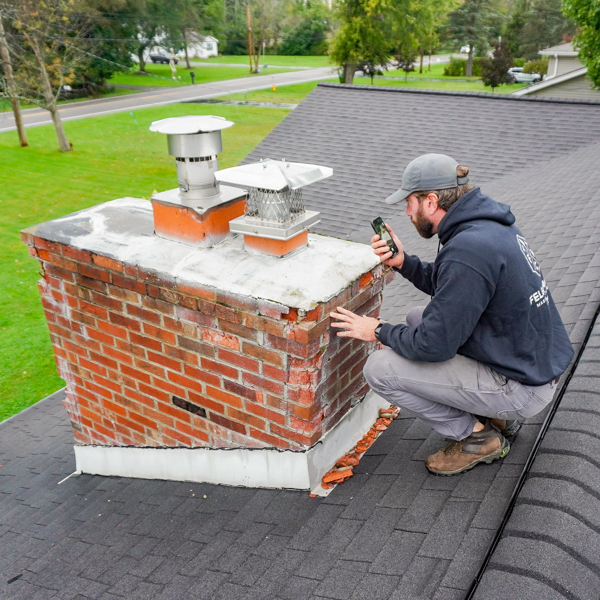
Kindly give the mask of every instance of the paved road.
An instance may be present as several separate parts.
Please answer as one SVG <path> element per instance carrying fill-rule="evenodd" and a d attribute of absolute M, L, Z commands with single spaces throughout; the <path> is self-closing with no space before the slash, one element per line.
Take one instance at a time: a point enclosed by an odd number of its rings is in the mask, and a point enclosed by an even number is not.
<path fill-rule="evenodd" d="M 162 88 L 136 94 L 78 102 L 62 106 L 59 111 L 63 121 L 72 120 L 112 113 L 136 110 L 153 106 L 157 106 L 213 97 L 267 88 L 274 83 L 278 86 L 288 85 L 329 78 L 335 75 L 335 69 L 328 67 L 270 75 L 266 74 L 253 77 L 215 82 L 198 85 L 172 88 Z M 37 108 L 22 111 L 23 119 L 26 127 L 32 127 L 51 123 L 50 112 Z M 15 130 L 13 112 L 7 111 L 0 114 L 0 132 Z"/>

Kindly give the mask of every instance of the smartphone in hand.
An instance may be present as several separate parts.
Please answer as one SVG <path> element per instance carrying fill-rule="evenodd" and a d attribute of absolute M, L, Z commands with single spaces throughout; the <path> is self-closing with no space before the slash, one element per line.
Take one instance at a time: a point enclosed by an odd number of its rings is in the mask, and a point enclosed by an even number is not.
<path fill-rule="evenodd" d="M 380 236 L 380 238 L 386 242 L 389 248 L 392 253 L 392 258 L 398 254 L 398 249 L 391 236 L 381 217 L 377 217 L 371 224 L 376 234 Z"/>

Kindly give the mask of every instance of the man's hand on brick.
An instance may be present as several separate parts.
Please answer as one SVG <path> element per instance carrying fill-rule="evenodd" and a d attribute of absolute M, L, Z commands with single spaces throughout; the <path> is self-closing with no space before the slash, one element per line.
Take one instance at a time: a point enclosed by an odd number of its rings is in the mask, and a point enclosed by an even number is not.
<path fill-rule="evenodd" d="M 382 240 L 379 235 L 374 234 L 371 240 L 371 245 L 375 254 L 379 257 L 380 261 L 390 267 L 401 268 L 404 262 L 404 254 L 403 245 L 399 239 L 394 233 L 390 227 L 385 223 L 386 227 L 398 249 L 398 253 L 392 258 L 392 254 L 385 240 Z"/>
<path fill-rule="evenodd" d="M 341 307 L 337 307 L 337 312 L 330 313 L 330 317 L 339 320 L 339 322 L 332 322 L 331 326 L 342 330 L 336 334 L 341 337 L 350 337 L 369 342 L 377 341 L 374 332 L 380 321 L 374 318 L 361 316 Z"/>

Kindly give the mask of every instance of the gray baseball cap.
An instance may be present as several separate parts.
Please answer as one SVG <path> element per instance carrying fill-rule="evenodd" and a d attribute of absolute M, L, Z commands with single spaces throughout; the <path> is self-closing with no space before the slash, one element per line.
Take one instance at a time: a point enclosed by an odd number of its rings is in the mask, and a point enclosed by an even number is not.
<path fill-rule="evenodd" d="M 468 182 L 468 177 L 457 177 L 456 170 L 459 163 L 449 156 L 442 154 L 429 153 L 418 157 L 411 161 L 404 171 L 401 188 L 386 198 L 385 203 L 393 204 L 405 199 L 414 192 L 453 188 Z"/>

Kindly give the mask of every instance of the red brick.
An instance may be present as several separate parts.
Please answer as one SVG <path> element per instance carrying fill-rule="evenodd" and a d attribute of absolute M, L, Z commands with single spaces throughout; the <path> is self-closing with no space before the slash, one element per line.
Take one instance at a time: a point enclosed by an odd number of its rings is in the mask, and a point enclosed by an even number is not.
<path fill-rule="evenodd" d="M 166 331 L 163 329 L 147 323 L 143 323 L 143 327 L 144 333 L 150 336 L 157 338 L 170 344 L 176 344 L 176 336 L 172 332 Z"/>
<path fill-rule="evenodd" d="M 153 364 L 139 358 L 135 358 L 135 363 L 136 367 L 146 372 L 150 373 L 163 379 L 166 379 L 166 372 L 164 368 L 156 364 Z"/>
<path fill-rule="evenodd" d="M 63 255 L 69 258 L 82 262 L 87 263 L 91 263 L 91 256 L 90 252 L 76 248 L 66 245 L 62 247 L 62 251 Z"/>
<path fill-rule="evenodd" d="M 123 416 L 117 414 L 116 419 L 117 423 L 127 428 L 132 430 L 137 431 L 142 434 L 146 433 L 145 432 L 145 427 L 142 425 Z M 124 432 L 126 434 L 128 433 Z"/>
<path fill-rule="evenodd" d="M 280 449 L 287 449 L 291 446 L 287 441 L 264 432 L 250 428 L 249 433 L 253 438 L 260 440 L 273 446 Z"/>
<path fill-rule="evenodd" d="M 218 328 L 223 331 L 252 341 L 257 341 L 257 331 L 253 329 L 244 326 L 237 323 L 230 322 L 226 320 L 222 319 L 218 319 Z"/>
<path fill-rule="evenodd" d="M 271 379 L 274 379 L 283 382 L 287 381 L 287 371 L 273 367 L 269 365 L 263 365 L 263 375 Z"/>
<path fill-rule="evenodd" d="M 88 327 L 86 329 L 86 335 L 91 338 L 99 342 L 101 342 L 109 346 L 114 346 L 115 342 L 113 337 L 95 329 Z"/>
<path fill-rule="evenodd" d="M 321 438 L 321 432 L 317 431 L 310 435 L 304 435 L 300 433 L 286 429 L 274 423 L 270 425 L 271 432 L 286 439 L 298 442 L 304 446 L 311 446 Z"/>
<path fill-rule="evenodd" d="M 157 354 L 149 350 L 148 349 L 147 354 L 148 360 L 161 366 L 181 373 L 181 362 L 168 358 L 162 354 Z"/>
<path fill-rule="evenodd" d="M 139 278 L 144 279 L 149 282 L 157 285 L 162 287 L 171 288 L 175 288 L 176 286 L 175 281 L 167 273 L 163 273 L 153 270 L 148 270 L 138 267 Z"/>
<path fill-rule="evenodd" d="M 123 327 L 127 329 L 131 332 L 141 332 L 141 325 L 139 321 L 130 317 L 114 312 L 110 312 L 109 317 L 110 321 L 115 324 Z"/>
<path fill-rule="evenodd" d="M 153 384 L 161 389 L 166 391 L 171 394 L 179 396 L 185 396 L 185 395 L 180 386 L 175 385 L 170 382 L 154 377 L 153 380 Z"/>
<path fill-rule="evenodd" d="M 165 428 L 165 431 L 169 436 L 173 438 L 182 445 L 189 447 L 193 446 L 192 445 L 192 440 L 190 437 L 172 429 Z"/>
<path fill-rule="evenodd" d="M 209 372 L 216 373 L 223 375 L 232 379 L 239 379 L 239 371 L 236 369 L 220 362 L 213 361 L 206 358 L 201 358 L 201 364 L 202 368 Z"/>
<path fill-rule="evenodd" d="M 297 322 L 299 319 L 299 312 L 298 308 L 290 307 L 288 313 L 281 316 L 283 317 L 280 317 L 284 320 L 292 322 Z"/>
<path fill-rule="evenodd" d="M 257 401 L 257 394 L 256 390 L 247 387 L 236 382 L 225 379 L 223 381 L 223 386 L 226 390 L 235 394 L 246 398 L 253 401 Z"/>
<path fill-rule="evenodd" d="M 225 406 L 215 401 L 195 393 L 189 390 L 189 399 L 194 403 L 208 410 L 224 414 L 225 410 Z"/>
<path fill-rule="evenodd" d="M 125 388 L 124 391 L 125 397 L 135 403 L 137 406 L 136 410 L 141 410 L 140 405 L 154 409 L 155 403 L 154 399 L 147 396 L 135 390 L 129 388 Z M 115 394 L 115 398 L 119 399 L 119 396 Z"/>
<path fill-rule="evenodd" d="M 196 367 L 199 363 L 197 355 L 191 352 L 186 351 L 179 348 L 163 344 L 163 351 L 166 355 L 179 361 L 185 364 L 189 364 Z"/>
<path fill-rule="evenodd" d="M 156 340 L 145 336 L 139 335 L 131 331 L 129 333 L 129 338 L 132 343 L 143 346 L 150 349 L 160 352 L 162 349 L 162 344 Z"/>
<path fill-rule="evenodd" d="M 303 344 L 272 335 L 265 334 L 265 344 L 273 348 L 286 352 L 295 356 L 304 357 L 311 357 L 318 353 L 320 349 L 319 339 L 309 344 Z"/>
<path fill-rule="evenodd" d="M 111 275 L 106 271 L 97 267 L 91 265 L 81 264 L 79 266 L 79 273 L 82 275 L 91 279 L 95 279 L 107 283 L 111 283 Z"/>
<path fill-rule="evenodd" d="M 129 364 L 129 365 L 133 364 L 133 358 L 131 355 L 115 349 L 104 345 L 101 350 L 106 354 L 117 360 L 123 364 Z M 88 328 L 88 334 L 90 334 L 92 330 Z"/>
<path fill-rule="evenodd" d="M 190 377 L 194 378 L 195 380 L 204 382 L 214 386 L 220 386 L 221 382 L 218 376 L 208 371 L 196 368 L 188 364 L 184 364 L 184 372 Z"/>
<path fill-rule="evenodd" d="M 219 331 L 202 327 L 201 330 L 203 340 L 233 350 L 240 350 L 240 342 L 238 338 L 229 334 L 225 334 Z"/>
<path fill-rule="evenodd" d="M 108 319 L 108 311 L 103 308 L 80 299 L 79 304 L 80 311 L 82 311 L 100 318 L 106 320 Z"/>
<path fill-rule="evenodd" d="M 138 383 L 138 387 L 139 391 L 148 396 L 157 400 L 164 402 L 170 402 L 170 395 L 167 393 L 152 386 L 149 386 L 142 383 Z"/>
<path fill-rule="evenodd" d="M 275 394 L 282 395 L 284 390 L 283 384 L 266 379 L 250 373 L 243 373 L 243 379 L 247 384 L 255 386 L 261 389 L 267 390 Z"/>
<path fill-rule="evenodd" d="M 186 320 L 200 325 L 207 326 L 214 326 L 214 318 L 201 312 L 197 311 L 191 310 L 183 306 L 177 306 L 177 315 L 179 319 Z"/>
<path fill-rule="evenodd" d="M 307 406 L 314 404 L 316 397 L 316 391 L 313 387 L 299 386 L 295 386 L 289 385 L 286 387 L 287 393 L 287 398 L 292 402 Z"/>
<path fill-rule="evenodd" d="M 50 261 L 50 253 L 46 250 L 45 250 L 39 249 L 41 250 L 34 251 L 34 256 L 37 254 L 41 260 L 48 262 Z"/>
<path fill-rule="evenodd" d="M 160 315 L 150 310 L 145 309 L 135 305 L 127 304 L 126 309 L 127 313 L 133 317 L 150 322 L 156 324 L 154 325 L 160 324 Z"/>
<path fill-rule="evenodd" d="M 243 404 L 241 399 L 236 395 L 231 394 L 220 389 L 212 387 L 208 385 L 206 387 L 206 394 L 213 399 L 221 401 L 227 404 L 238 408 L 242 408 Z"/>
<path fill-rule="evenodd" d="M 78 361 L 80 366 L 88 370 L 101 375 L 106 375 L 106 369 L 104 366 L 100 365 L 95 362 L 88 360 L 81 356 Z"/>
<path fill-rule="evenodd" d="M 262 315 L 274 319 L 281 319 L 283 314 L 288 314 L 289 310 L 288 307 L 271 302 L 267 301 L 260 301 L 260 299 L 257 303 L 258 312 Z"/>
<path fill-rule="evenodd" d="M 214 288 L 207 288 L 194 285 L 190 285 L 179 283 L 176 288 L 183 293 L 213 301 L 215 300 L 216 296 L 216 292 Z"/>
<path fill-rule="evenodd" d="M 304 406 L 291 403 L 288 403 L 289 410 L 294 416 L 304 420 L 310 420 L 318 414 L 321 409 L 321 403 L 315 403 L 308 406 Z"/>
<path fill-rule="evenodd" d="M 266 430 L 266 422 L 262 419 L 258 417 L 232 407 L 227 407 L 227 416 L 241 422 L 257 428 L 257 429 Z"/>
<path fill-rule="evenodd" d="M 166 302 L 173 304 L 178 304 L 178 296 L 176 292 L 172 290 L 164 288 L 159 288 L 159 297 Z"/>
<path fill-rule="evenodd" d="M 95 352 L 90 351 L 89 356 L 92 361 L 110 368 L 116 370 L 118 369 L 118 363 L 106 356 Z"/>
<path fill-rule="evenodd" d="M 94 303 L 116 311 L 121 311 L 123 308 L 123 303 L 120 301 L 115 299 L 93 291 L 92 296 Z"/>
<path fill-rule="evenodd" d="M 281 367 L 285 366 L 285 355 L 284 355 L 277 351 L 267 349 L 261 346 L 254 345 L 247 342 L 243 342 L 242 347 L 242 352 L 253 357 L 276 366 Z"/>
<path fill-rule="evenodd" d="M 250 328 L 271 334 L 277 336 L 283 336 L 287 324 L 283 321 L 276 321 L 263 317 L 245 313 L 242 313 L 242 324 Z"/>
<path fill-rule="evenodd" d="M 100 385 L 96 385 L 93 381 L 85 380 L 84 382 L 85 388 L 94 393 L 104 398 L 111 399 L 111 401 L 113 397 L 113 393 L 108 389 Z"/>
<path fill-rule="evenodd" d="M 33 242 L 36 248 L 46 250 L 53 253 L 57 254 L 61 254 L 62 245 L 58 243 L 49 241 L 39 237 L 35 236 L 34 235 Z"/>
<path fill-rule="evenodd" d="M 168 379 L 173 382 L 178 384 L 188 389 L 199 391 L 201 391 L 202 384 L 195 380 L 175 372 L 169 371 L 167 374 Z"/>
<path fill-rule="evenodd" d="M 246 435 L 246 426 L 220 415 L 211 412 L 209 415 L 209 420 L 227 429 Z"/>
<path fill-rule="evenodd" d="M 209 441 L 209 435 L 197 427 L 192 426 L 177 421 L 176 425 L 176 429 L 182 433 L 190 436 L 196 442 L 201 439 L 204 443 Z"/>
<path fill-rule="evenodd" d="M 203 356 L 214 357 L 215 353 L 214 348 L 207 344 L 194 339 L 190 339 L 182 336 L 177 337 L 178 344 L 182 347 L 195 352 Z"/>
<path fill-rule="evenodd" d="M 98 320 L 97 325 L 98 329 L 102 330 L 112 336 L 115 336 L 122 339 L 127 339 L 127 330 L 121 327 L 115 325 L 106 321 Z"/>
<path fill-rule="evenodd" d="M 257 373 L 259 372 L 259 365 L 258 361 L 251 359 L 239 354 L 234 353 L 224 349 L 218 348 L 218 359 L 240 367 L 243 369 Z"/>
<path fill-rule="evenodd" d="M 78 272 L 78 262 L 74 261 L 55 254 L 49 254 L 49 261 L 54 265 L 61 268 L 65 269 L 69 271 Z"/>
<path fill-rule="evenodd" d="M 146 373 L 138 369 L 125 365 L 121 364 L 120 367 L 121 372 L 139 381 L 142 381 L 148 384 L 152 383 L 151 382 L 151 377 Z"/>
<path fill-rule="evenodd" d="M 110 380 L 105 377 L 101 377 L 100 375 L 93 374 L 94 382 L 105 387 L 105 388 L 113 390 L 113 391 L 121 393 L 122 389 L 121 385 Z"/>
<path fill-rule="evenodd" d="M 102 281 L 95 279 L 76 274 L 75 279 L 76 284 L 85 288 L 93 289 L 100 292 L 104 292 L 106 284 Z"/>
<path fill-rule="evenodd" d="M 246 410 L 252 413 L 262 417 L 268 421 L 278 423 L 281 425 L 285 425 L 286 420 L 286 416 L 283 414 L 270 409 L 262 405 L 251 402 L 246 402 L 245 405 Z"/>
<path fill-rule="evenodd" d="M 151 310 L 157 311 L 167 315 L 172 316 L 175 314 L 175 307 L 172 305 L 156 298 L 152 298 L 144 295 L 141 299 L 143 305 L 147 308 Z"/>
<path fill-rule="evenodd" d="M 115 271 L 122 272 L 123 268 L 122 262 L 103 255 L 92 254 L 92 259 L 93 263 L 102 268 L 109 269 Z"/>
<path fill-rule="evenodd" d="M 298 324 L 292 324 L 289 329 L 285 333 L 285 337 L 293 341 L 296 341 L 304 344 L 308 344 L 320 338 L 330 327 L 330 321 L 329 317 L 327 317 L 318 323 L 312 322 L 305 322 Z"/>
<path fill-rule="evenodd" d="M 102 403 L 103 407 L 111 413 L 116 414 L 127 417 L 127 409 L 115 403 L 108 400 L 104 399 Z"/>
<path fill-rule="evenodd" d="M 143 282 L 133 279 L 129 278 L 117 273 L 112 273 L 112 284 L 119 287 L 141 294 L 146 295 L 146 286 Z"/>

